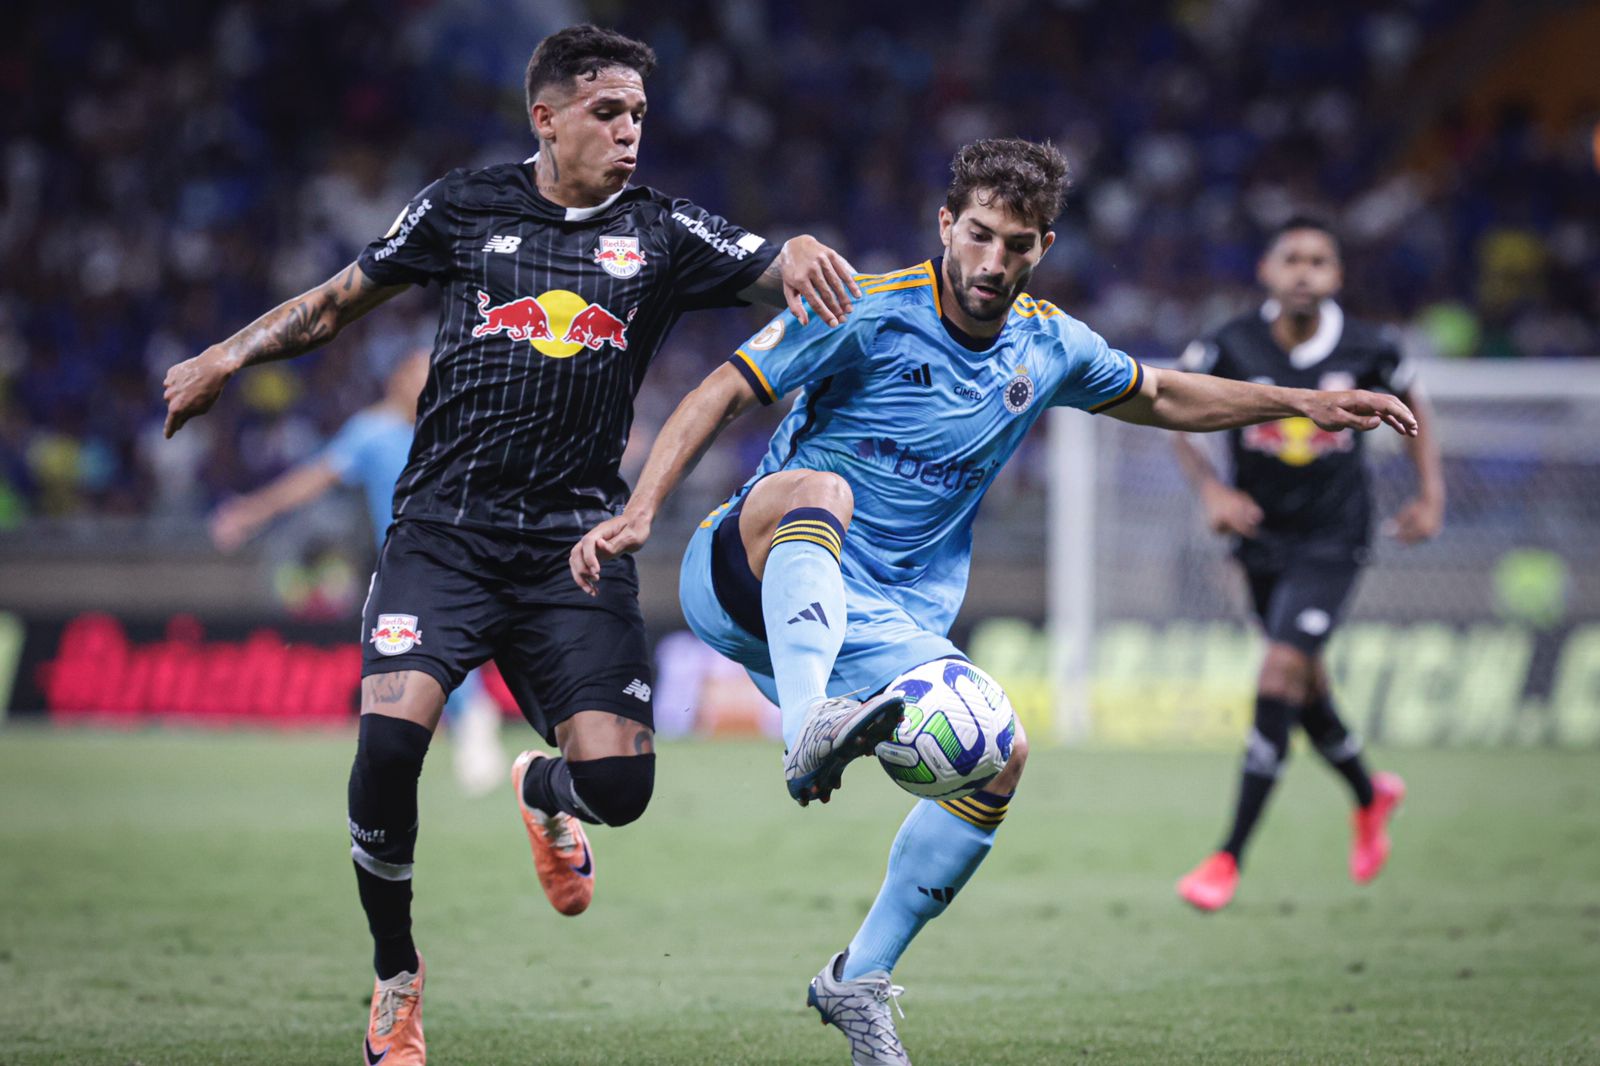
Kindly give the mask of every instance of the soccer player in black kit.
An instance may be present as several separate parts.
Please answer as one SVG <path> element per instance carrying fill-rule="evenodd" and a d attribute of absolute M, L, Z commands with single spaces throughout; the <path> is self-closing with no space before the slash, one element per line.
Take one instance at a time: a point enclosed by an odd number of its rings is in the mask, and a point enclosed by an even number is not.
<path fill-rule="evenodd" d="M 687 201 L 628 184 L 636 163 L 654 54 L 645 44 L 587 24 L 563 30 L 539 43 L 526 70 L 527 106 L 539 152 L 528 161 L 454 171 L 423 189 L 347 270 L 167 373 L 167 436 L 209 409 L 230 377 L 244 366 L 303 353 L 332 339 L 342 327 L 412 285 L 438 284 L 442 290 L 439 326 L 408 464 L 395 489 L 394 516 L 363 612 L 364 655 L 359 740 L 349 785 L 349 822 L 358 888 L 375 946 L 376 982 L 364 1052 L 369 1063 L 416 1066 L 426 1060 L 420 1005 L 425 971 L 410 934 L 410 902 L 419 773 L 447 694 L 476 666 L 494 657 L 529 722 L 562 757 L 527 752 L 517 762 L 512 779 L 543 887 L 558 911 L 579 914 L 593 895 L 593 858 L 581 823 L 623 825 L 642 815 L 654 787 L 651 675 L 632 559 L 612 560 L 598 600 L 581 593 L 568 576 L 568 551 L 589 527 L 621 511 L 628 492 L 617 470 L 632 422 L 632 402 L 652 357 L 681 312 L 760 300 L 837 324 L 859 294 L 847 261 L 809 236 L 779 247 Z"/>
<path fill-rule="evenodd" d="M 1229 432 L 1234 485 L 1221 482 L 1206 456 L 1183 434 L 1175 440 L 1178 459 L 1200 496 L 1213 531 L 1234 535 L 1254 608 L 1269 641 L 1258 679 L 1253 728 L 1245 753 L 1233 823 L 1222 847 L 1178 882 L 1179 896 L 1202 911 L 1226 907 L 1238 885 L 1240 856 L 1288 755 L 1291 728 L 1298 722 L 1315 750 L 1349 783 L 1355 802 L 1349 871 L 1362 885 L 1378 875 L 1390 852 L 1387 821 L 1404 796 L 1404 783 L 1393 773 L 1367 773 L 1358 737 L 1347 729 L 1336 712 L 1322 654 L 1368 555 L 1373 506 L 1359 433 L 1325 431 L 1298 417 Z M 1392 533 L 1403 542 L 1416 543 L 1438 534 L 1444 514 L 1444 484 L 1430 411 L 1392 331 L 1346 317 L 1334 299 L 1342 285 L 1340 250 L 1332 230 L 1317 220 L 1298 216 L 1277 228 L 1258 266 L 1258 278 L 1271 298 L 1258 310 L 1234 319 L 1184 352 L 1180 368 L 1241 380 L 1320 389 L 1372 388 L 1397 394 L 1414 411 L 1419 432 L 1405 441 L 1417 472 L 1418 495 L 1393 518 Z"/>

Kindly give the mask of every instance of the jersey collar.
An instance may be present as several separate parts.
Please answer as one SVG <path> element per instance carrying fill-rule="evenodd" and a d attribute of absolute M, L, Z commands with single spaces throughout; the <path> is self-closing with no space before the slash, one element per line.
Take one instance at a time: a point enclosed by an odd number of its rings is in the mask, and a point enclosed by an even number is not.
<path fill-rule="evenodd" d="M 531 184 L 531 195 L 541 214 L 567 221 L 585 221 L 601 214 L 611 207 L 617 200 L 630 190 L 631 186 L 627 185 L 598 204 L 586 208 L 565 207 L 549 200 L 538 193 L 536 179 Z M 523 162 L 530 167 L 530 177 L 533 176 L 533 167 L 539 155 L 537 152 Z"/>
<path fill-rule="evenodd" d="M 1342 336 L 1344 317 L 1341 307 L 1333 299 L 1323 299 L 1319 306 L 1319 326 L 1311 337 L 1297 345 L 1288 352 L 1289 363 L 1296 369 L 1307 369 L 1324 360 L 1337 346 Z M 1270 326 L 1281 314 L 1281 305 L 1275 299 L 1269 299 L 1262 306 L 1260 312 L 1261 319 Z"/>

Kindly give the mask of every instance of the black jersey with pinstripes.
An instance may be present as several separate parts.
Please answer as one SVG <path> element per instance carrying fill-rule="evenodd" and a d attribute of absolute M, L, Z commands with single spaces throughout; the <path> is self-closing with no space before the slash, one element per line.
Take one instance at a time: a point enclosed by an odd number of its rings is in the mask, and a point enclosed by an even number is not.
<path fill-rule="evenodd" d="M 451 172 L 416 195 L 387 234 L 364 249 L 358 263 L 379 285 L 436 283 L 444 290 L 430 373 L 420 400 L 417 427 L 406 468 L 397 484 L 393 511 L 397 520 L 425 520 L 547 540 L 572 540 L 625 505 L 627 489 L 617 469 L 631 429 L 633 402 L 648 364 L 683 311 L 732 305 L 772 262 L 778 248 L 690 202 L 644 187 L 629 188 L 594 209 L 565 209 L 538 194 L 531 161 Z"/>

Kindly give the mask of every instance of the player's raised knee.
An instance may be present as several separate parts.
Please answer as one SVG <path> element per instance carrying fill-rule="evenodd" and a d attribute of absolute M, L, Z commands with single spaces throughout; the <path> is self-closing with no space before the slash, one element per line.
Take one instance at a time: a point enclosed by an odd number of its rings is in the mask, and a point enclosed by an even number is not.
<path fill-rule="evenodd" d="M 797 507 L 819 507 L 829 511 L 847 523 L 853 513 L 854 501 L 853 492 L 848 482 L 841 476 L 832 471 L 797 471 L 791 497 L 790 509 Z"/>
<path fill-rule="evenodd" d="M 652 753 L 568 762 L 575 794 L 584 807 L 601 822 L 609 826 L 622 826 L 638 820 L 647 808 L 653 792 L 655 757 Z"/>

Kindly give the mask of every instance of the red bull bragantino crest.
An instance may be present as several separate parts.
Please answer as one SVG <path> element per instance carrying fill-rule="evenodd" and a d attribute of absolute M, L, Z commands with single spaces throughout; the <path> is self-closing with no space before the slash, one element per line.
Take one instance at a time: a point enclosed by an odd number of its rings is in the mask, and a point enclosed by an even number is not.
<path fill-rule="evenodd" d="M 488 293 L 478 290 L 478 311 L 483 321 L 472 330 L 474 338 L 505 333 L 511 340 L 531 342 L 538 351 L 554 358 L 567 358 L 584 349 L 596 351 L 608 343 L 618 351 L 627 351 L 627 328 L 638 308 L 631 309 L 624 318 L 567 290 L 552 290 L 536 296 L 527 296 L 494 306 Z"/>
<path fill-rule="evenodd" d="M 369 640 L 380 654 L 388 656 L 402 654 L 423 643 L 417 616 L 397 613 L 379 615 Z"/>
<path fill-rule="evenodd" d="M 616 278 L 623 279 L 632 277 L 639 273 L 646 260 L 637 238 L 625 236 L 602 236 L 594 253 L 594 262 Z"/>

